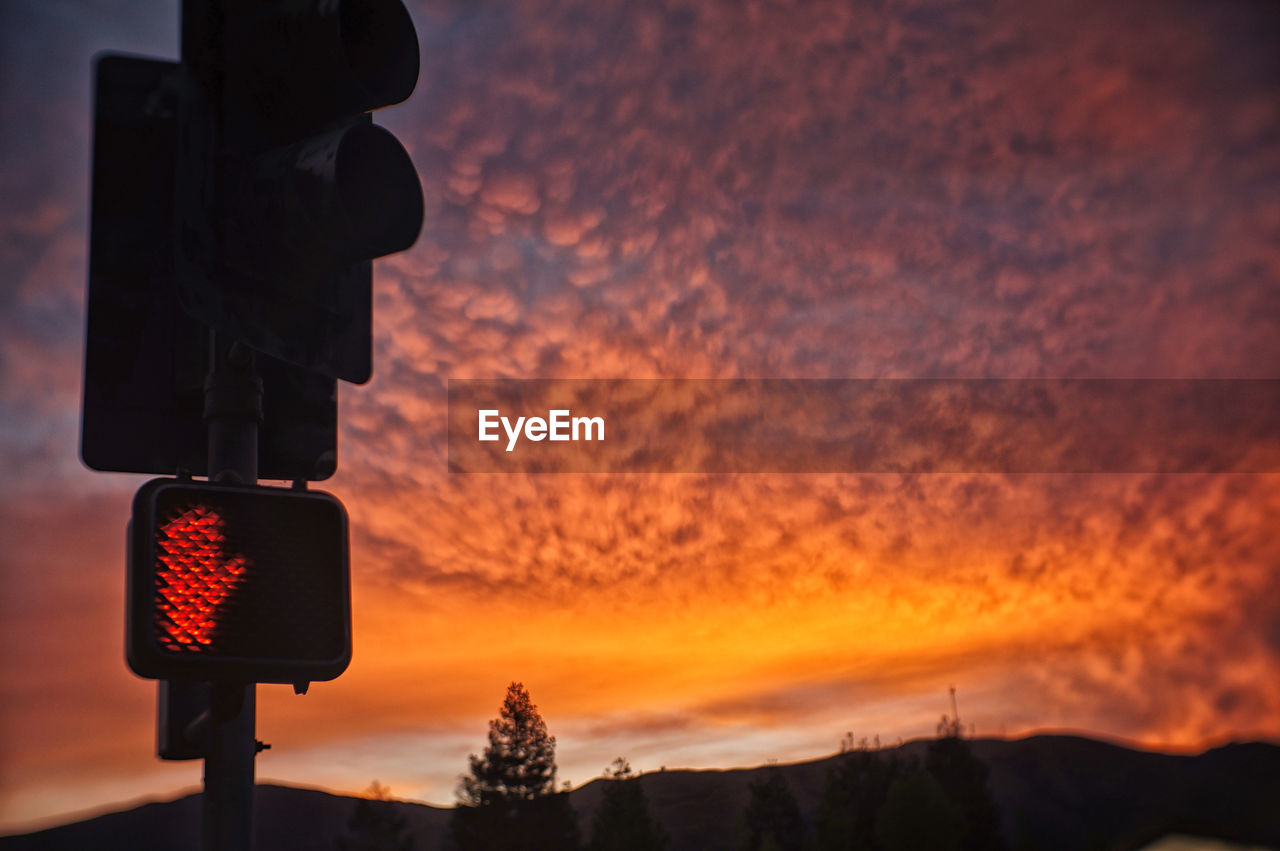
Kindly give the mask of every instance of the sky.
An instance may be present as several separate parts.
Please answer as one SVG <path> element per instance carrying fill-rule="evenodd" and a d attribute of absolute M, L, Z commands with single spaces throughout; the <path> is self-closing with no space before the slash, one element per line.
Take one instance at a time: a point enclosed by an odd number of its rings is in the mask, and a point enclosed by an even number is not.
<path fill-rule="evenodd" d="M 410 2 L 423 53 L 419 86 L 409 102 L 377 115 L 410 151 L 425 190 L 425 227 L 414 249 L 376 263 L 373 380 L 340 388 L 339 472 L 324 485 L 351 514 L 354 660 L 345 675 L 297 697 L 287 686 L 259 686 L 257 778 L 356 793 L 377 778 L 397 797 L 448 805 L 511 680 L 525 683 L 557 740 L 560 779 L 580 786 L 622 755 L 638 770 L 727 767 L 816 758 L 836 751 L 846 732 L 887 742 L 932 735 L 955 686 L 962 722 L 983 737 L 1062 729 L 1182 753 L 1232 739 L 1280 739 L 1280 478 L 1274 474 L 745 474 L 467 475 L 448 472 L 446 382 L 480 378 L 1280 378 L 1280 17 L 1271 3 L 953 0 L 626 2 Z M 77 457 L 85 311 L 92 55 L 106 49 L 173 59 L 177 51 L 177 2 L 0 0 L 0 404 L 0 831 L 22 830 L 199 786 L 200 763 L 163 763 L 154 757 L 155 687 L 124 664 L 124 528 L 141 476 L 90 472 Z"/>

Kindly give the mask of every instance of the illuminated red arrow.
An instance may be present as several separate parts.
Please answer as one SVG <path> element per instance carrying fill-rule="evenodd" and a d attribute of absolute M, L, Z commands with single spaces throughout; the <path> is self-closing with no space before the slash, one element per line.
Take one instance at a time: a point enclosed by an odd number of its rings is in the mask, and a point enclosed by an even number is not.
<path fill-rule="evenodd" d="M 184 510 L 161 526 L 157 533 L 156 607 L 156 632 L 161 646 L 170 651 L 195 652 L 212 643 L 217 628 L 219 611 L 229 598 L 251 562 L 241 554 L 228 555 L 225 551 L 225 522 L 217 512 L 203 505 L 195 505 Z"/>

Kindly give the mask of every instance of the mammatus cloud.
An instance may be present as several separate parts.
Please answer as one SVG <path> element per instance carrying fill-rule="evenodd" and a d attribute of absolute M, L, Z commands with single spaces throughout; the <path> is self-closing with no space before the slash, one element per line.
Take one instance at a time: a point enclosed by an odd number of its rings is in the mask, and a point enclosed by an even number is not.
<path fill-rule="evenodd" d="M 1259 191 L 1274 163 L 1273 61 L 1228 18 L 1202 18 L 1192 6 L 1172 8 L 1154 22 L 1087 3 L 1068 12 L 997 3 L 975 8 L 921 3 L 910 11 L 762 4 L 747 12 L 732 4 L 567 7 L 552 3 L 520 9 L 476 6 L 427 39 L 416 154 L 433 207 L 407 290 L 384 289 L 391 329 L 399 316 L 448 346 L 437 369 L 452 377 L 726 377 L 1241 376 L 1262 368 L 1257 347 L 1275 321 L 1271 235 L 1279 223 L 1275 204 Z"/>
<path fill-rule="evenodd" d="M 1123 655 L 1168 687 L 1231 690 L 1187 675 L 1164 632 L 1208 645 L 1240 597 L 1269 599 L 1263 526 L 1251 507 L 1274 500 L 1269 477 L 1230 479 L 1040 477 L 593 478 L 439 478 L 445 377 L 1269 377 L 1275 336 L 1278 208 L 1258 189 L 1275 170 L 1275 63 L 1243 20 L 1181 4 L 1156 17 L 1085 3 L 1069 9 L 925 4 L 879 12 L 837 5 L 751 4 L 542 7 L 527 14 L 493 6 L 443 18 L 424 75 L 425 133 L 416 150 L 433 208 L 423 245 L 385 268 L 380 308 L 383 373 L 347 425 L 378 472 L 368 487 L 385 495 L 366 527 L 390 550 L 393 581 L 443 594 L 539 601 L 557 613 L 635 605 L 643 631 L 696 619 L 706 624 L 707 656 L 741 658 L 742 670 L 777 652 L 776 669 L 799 677 L 804 651 L 828 662 L 846 634 L 890 648 L 1026 665 L 1028 682 L 1058 676 L 1060 705 L 1110 706 L 1098 693 L 1120 685 L 1093 656 Z M 1084 723 L 1122 735 L 1185 743 L 1215 736 L 1211 711 L 1181 723 L 1176 703 L 1107 722 L 1105 708 Z M 1232 541 L 1206 539 L 1201 513 L 1237 518 L 1256 546 L 1229 559 Z M 1249 667 L 1274 665 L 1264 643 L 1239 643 Z M 491 74 L 460 75 L 483 56 Z M 1090 673 L 1071 683 L 1072 655 Z M 380 427 L 393 411 L 405 430 Z"/>

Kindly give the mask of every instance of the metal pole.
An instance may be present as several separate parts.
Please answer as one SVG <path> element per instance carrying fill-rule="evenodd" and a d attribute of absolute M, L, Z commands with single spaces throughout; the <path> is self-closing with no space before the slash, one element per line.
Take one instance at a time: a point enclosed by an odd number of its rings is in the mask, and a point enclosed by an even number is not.
<path fill-rule="evenodd" d="M 251 683 L 212 683 L 208 747 L 204 764 L 202 851 L 249 851 L 252 845 L 254 764 L 256 754 L 255 721 L 256 686 Z M 220 344 L 217 335 L 211 331 L 211 370 L 206 380 L 205 419 L 208 426 L 208 470 L 210 479 L 256 484 L 258 468 L 258 426 L 262 416 L 262 382 L 256 373 L 252 351 L 237 343 Z"/>
<path fill-rule="evenodd" d="M 255 739 L 255 684 L 211 683 L 208 722 L 199 733 L 205 743 L 202 851 L 249 851 L 252 845 Z M 208 428 L 208 479 L 256 484 L 258 472 L 258 427 L 262 417 L 262 382 L 256 373 L 252 351 L 210 331 L 210 369 L 206 380 L 204 417 Z M 229 0 L 181 0 L 181 59 L 191 82 L 218 115 L 221 96 L 221 54 L 224 48 L 222 28 Z M 202 141 L 216 151 L 221 128 L 216 120 L 211 130 L 215 138 Z"/>

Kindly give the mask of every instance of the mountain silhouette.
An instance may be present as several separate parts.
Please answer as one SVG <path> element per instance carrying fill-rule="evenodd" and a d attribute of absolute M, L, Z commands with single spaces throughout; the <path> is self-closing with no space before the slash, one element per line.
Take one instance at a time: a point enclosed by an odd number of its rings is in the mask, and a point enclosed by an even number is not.
<path fill-rule="evenodd" d="M 1041 735 L 1017 740 L 970 739 L 974 753 L 990 767 L 990 788 L 1003 814 L 1004 832 L 1012 848 L 1060 851 L 1139 849 L 1168 834 L 1186 834 L 1280 849 L 1280 746 L 1266 743 L 1233 743 L 1192 756 L 1143 751 L 1077 736 Z M 811 825 L 829 772 L 840 755 L 808 762 L 734 770 L 677 770 L 652 772 L 639 777 L 653 814 L 669 835 L 671 851 L 736 848 L 750 785 L 775 767 L 785 775 L 805 818 Z M 190 795 L 28 834 L 0 838 L 0 851 L 125 851 L 168 851 L 199 848 L 200 796 Z M 304 789 L 260 784 L 255 797 L 255 847 L 261 851 L 332 851 L 359 799 Z M 391 802 L 419 851 L 445 847 L 451 809 L 407 802 Z M 589 827 L 606 781 L 595 780 L 572 792 L 570 800 L 583 827 Z M 920 740 L 884 750 L 922 758 L 929 740 Z"/>

